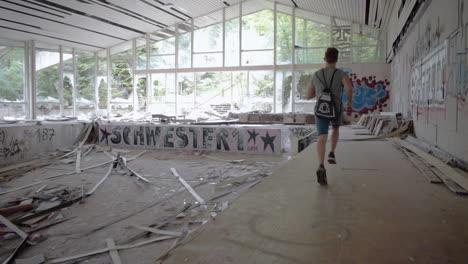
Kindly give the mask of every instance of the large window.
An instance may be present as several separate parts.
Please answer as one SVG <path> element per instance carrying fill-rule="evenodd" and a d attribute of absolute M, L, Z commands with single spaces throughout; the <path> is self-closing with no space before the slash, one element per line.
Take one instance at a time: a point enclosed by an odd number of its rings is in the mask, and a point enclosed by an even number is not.
<path fill-rule="evenodd" d="M 194 31 L 194 45 L 193 49 L 194 55 L 194 67 L 223 67 L 222 55 L 223 49 L 223 37 L 222 12 L 216 12 L 194 20 L 194 24 L 198 29 Z"/>
<path fill-rule="evenodd" d="M 315 17 L 308 12 L 303 11 L 301 12 L 297 12 L 295 30 L 296 28 L 295 35 L 295 48 L 296 64 L 318 64 L 323 63 L 323 59 L 325 51 L 330 45 L 330 27 L 326 24 L 320 23 L 311 20 L 308 18 Z"/>
<path fill-rule="evenodd" d="M 292 62 L 293 41 L 292 35 L 293 37 L 293 22 L 292 9 L 293 8 L 277 4 L 277 9 L 277 42 L 276 46 L 277 52 L 277 64 L 281 65 L 284 64 L 291 64 Z"/>
<path fill-rule="evenodd" d="M 384 52 L 384 48 L 383 44 L 384 42 L 383 37 L 384 37 L 382 32 L 374 28 L 369 27 L 360 25 L 353 25 L 352 30 L 352 61 L 359 63 L 379 62 L 383 62 L 385 58 Z"/>
<path fill-rule="evenodd" d="M 60 105 L 59 84 L 60 78 L 59 73 L 60 53 L 58 47 L 50 45 L 37 45 L 35 62 L 36 78 L 36 100 L 37 114 L 38 118 L 44 118 L 47 116 L 60 116 Z"/>
<path fill-rule="evenodd" d="M 113 48 L 111 48 L 111 67 L 112 71 L 111 76 L 112 77 L 111 102 L 112 109 L 120 113 L 133 110 L 133 77 L 134 73 L 132 71 L 132 45 L 130 41 Z"/>
<path fill-rule="evenodd" d="M 175 68 L 175 32 L 173 28 L 169 28 L 164 30 L 159 31 L 156 33 L 151 35 L 150 54 L 150 69 L 160 69 Z"/>
<path fill-rule="evenodd" d="M 25 55 L 34 53 L 25 51 L 28 46 L 21 43 L 0 41 L 0 116 L 20 117 L 26 115 L 26 110 L 35 107 L 38 118 L 57 115 L 87 117 L 95 113 L 102 115 L 128 113 L 132 111 L 148 111 L 154 114 L 201 116 L 209 112 L 213 115 L 225 114 L 229 111 L 257 111 L 272 112 L 313 111 L 313 101 L 306 99 L 306 92 L 313 72 L 322 65 L 325 49 L 332 46 L 340 50 L 339 63 L 362 63 L 385 62 L 385 33 L 379 29 L 293 7 L 290 2 L 282 4 L 273 1 L 247 0 L 240 3 L 148 33 L 106 49 L 86 51 L 35 42 L 35 65 L 28 65 Z M 24 89 L 30 80 L 26 68 L 35 69 L 35 80 L 28 86 L 37 88 L 25 108 L 29 94 Z"/>
<path fill-rule="evenodd" d="M 24 91 L 25 77 L 24 67 L 25 55 L 23 47 L 8 46 L 4 45 L 0 41 L 0 116 L 7 117 L 25 117 Z"/>
<path fill-rule="evenodd" d="M 107 69 L 107 54 L 106 50 L 104 50 L 97 53 L 98 60 L 97 71 L 98 74 L 97 77 L 98 95 L 99 109 L 107 109 L 108 92 L 107 91 L 108 86 Z"/>
<path fill-rule="evenodd" d="M 175 73 L 160 73 L 156 74 L 151 74 L 151 79 L 152 83 L 151 87 L 152 93 L 152 101 L 150 109 L 154 113 L 169 115 L 175 115 L 176 111 L 176 102 L 175 85 L 176 87 L 175 78 Z"/>
<path fill-rule="evenodd" d="M 94 54 L 90 52 L 76 52 L 76 71 L 77 75 L 76 78 L 77 82 L 76 87 L 76 102 L 79 113 L 77 114 L 82 114 L 86 116 L 89 116 L 95 113 L 96 106 L 95 93 L 95 61 Z"/>
<path fill-rule="evenodd" d="M 274 33 L 274 22 L 273 3 L 269 3 L 265 2 L 265 8 L 271 8 L 252 13 L 248 12 L 255 7 L 250 4 L 246 3 L 243 9 L 242 26 L 242 66 L 263 65 L 273 65 Z"/>
<path fill-rule="evenodd" d="M 225 13 L 226 17 L 225 26 L 225 66 L 239 66 L 240 58 L 240 43 L 239 34 L 240 28 L 239 9 L 239 5 L 226 8 Z"/>

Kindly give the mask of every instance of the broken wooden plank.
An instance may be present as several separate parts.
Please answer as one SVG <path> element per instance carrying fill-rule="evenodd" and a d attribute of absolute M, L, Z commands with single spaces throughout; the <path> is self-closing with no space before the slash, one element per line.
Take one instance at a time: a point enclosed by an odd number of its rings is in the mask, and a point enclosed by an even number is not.
<path fill-rule="evenodd" d="M 430 166 L 431 170 L 442 180 L 447 187 L 448 189 L 457 194 L 464 195 L 468 195 L 468 191 L 466 190 L 455 182 L 450 178 L 448 177 L 434 166 Z"/>
<path fill-rule="evenodd" d="M 28 234 L 20 229 L 15 225 L 7 219 L 1 215 L 0 216 L 0 222 L 4 225 L 6 226 L 13 231 L 20 237 L 24 239 L 26 239 L 28 238 Z"/>
<path fill-rule="evenodd" d="M 403 147 L 399 146 L 397 143 L 393 143 L 393 145 L 402 151 L 409 159 L 415 167 L 419 170 L 422 175 L 432 183 L 442 183 L 442 181 L 430 168 L 413 153 L 408 151 Z"/>
<path fill-rule="evenodd" d="M 32 203 L 28 204 L 24 204 L 0 209 L 0 215 L 5 215 L 12 214 L 17 212 L 21 212 L 29 210 L 31 210 L 33 207 Z"/>
<path fill-rule="evenodd" d="M 189 231 L 189 225 L 191 214 L 191 212 L 187 210 L 186 217 L 184 218 L 184 222 L 182 228 L 181 235 L 176 238 L 176 239 L 170 246 L 165 253 L 160 256 L 157 260 L 158 261 L 160 261 L 166 259 L 172 251 L 173 250 L 179 245 L 184 238 L 188 235 Z"/>
<path fill-rule="evenodd" d="M 139 247 L 145 245 L 156 242 L 170 239 L 174 239 L 176 237 L 170 236 L 164 236 L 156 238 L 137 243 L 133 244 L 108 247 L 101 249 L 73 256 L 61 258 L 54 259 L 49 261 L 48 263 L 60 263 L 80 258 L 96 255 L 100 254 L 105 253 L 111 250 L 121 250 Z"/>
<path fill-rule="evenodd" d="M 182 209 L 178 211 L 174 214 L 168 217 L 164 220 L 163 221 L 156 224 L 153 224 L 148 227 L 150 227 L 158 229 L 161 229 L 162 228 L 173 221 L 179 214 L 184 212 L 192 208 L 192 204 L 191 203 L 187 203 Z M 147 231 L 136 235 L 124 241 L 125 244 L 133 242 L 147 235 L 151 234 L 152 233 Z M 184 190 L 186 189 L 184 188 L 183 188 Z"/>
<path fill-rule="evenodd" d="M 155 228 L 143 226 L 137 225 L 132 225 L 132 227 L 133 227 L 140 230 L 149 232 L 157 234 L 173 236 L 179 237 L 182 233 L 183 232 L 173 231 L 169 231 Z"/>
<path fill-rule="evenodd" d="M 107 172 L 103 178 L 89 191 L 86 194 L 86 196 L 88 196 L 92 195 L 103 182 L 111 175 L 113 168 L 114 164 L 111 164 Z"/>
<path fill-rule="evenodd" d="M 14 260 L 15 258 L 21 250 L 28 246 L 27 240 L 27 236 L 26 238 L 23 238 L 21 242 L 15 249 L 8 257 L 8 258 L 3 261 L 2 264 L 9 264 L 14 263 Z"/>
<path fill-rule="evenodd" d="M 42 191 L 43 189 L 44 191 L 44 188 L 48 185 L 46 184 L 44 185 L 34 192 L 36 193 L 36 194 Z"/>
<path fill-rule="evenodd" d="M 43 211 L 37 212 L 31 215 L 26 216 L 14 219 L 13 222 L 18 223 L 22 223 L 28 220 L 47 214 L 61 209 L 72 205 L 73 204 L 80 201 L 81 200 L 81 196 L 79 196 L 75 198 L 64 202 L 59 205 L 48 209 Z"/>
<path fill-rule="evenodd" d="M 466 190 L 468 190 L 468 179 L 457 173 L 454 169 L 435 157 L 413 145 L 400 140 L 395 139 L 396 142 L 414 153 L 420 157 L 428 163 L 435 167 L 448 177 L 459 185 Z"/>
<path fill-rule="evenodd" d="M 122 264 L 122 263 L 117 250 L 109 250 L 109 254 L 111 258 L 113 263 L 116 264 Z M 112 238 L 108 238 L 107 240 L 106 238 L 106 243 L 108 248 L 110 248 L 115 247 L 115 243 L 113 239 Z"/>
<path fill-rule="evenodd" d="M 178 173 L 174 168 L 171 168 L 171 170 L 173 174 L 182 184 L 192 195 L 201 205 L 206 205 L 206 203 L 194 190 Z"/>
<path fill-rule="evenodd" d="M 245 160 L 227 160 L 219 158 L 214 156 L 208 155 L 204 155 L 205 157 L 216 160 L 221 161 L 227 162 L 230 163 L 241 163 Z"/>

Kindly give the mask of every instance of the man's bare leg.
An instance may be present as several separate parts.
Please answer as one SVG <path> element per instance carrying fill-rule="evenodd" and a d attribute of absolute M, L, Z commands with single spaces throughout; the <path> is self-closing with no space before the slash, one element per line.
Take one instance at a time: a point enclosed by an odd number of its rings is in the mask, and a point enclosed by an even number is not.
<path fill-rule="evenodd" d="M 320 163 L 319 167 L 317 171 L 317 179 L 318 183 L 322 185 L 326 185 L 327 183 L 326 171 L 324 166 L 324 162 L 326 149 L 326 144 L 328 135 L 327 134 L 323 134 L 318 137 L 317 149 L 319 162 Z"/>
<path fill-rule="evenodd" d="M 335 153 L 336 148 L 339 138 L 339 127 L 334 128 L 332 129 L 331 142 L 331 152 Z"/>
<path fill-rule="evenodd" d="M 324 162 L 326 150 L 326 144 L 328 135 L 327 134 L 323 134 L 318 137 L 318 140 L 317 149 L 319 161 L 319 165 L 324 165 Z"/>

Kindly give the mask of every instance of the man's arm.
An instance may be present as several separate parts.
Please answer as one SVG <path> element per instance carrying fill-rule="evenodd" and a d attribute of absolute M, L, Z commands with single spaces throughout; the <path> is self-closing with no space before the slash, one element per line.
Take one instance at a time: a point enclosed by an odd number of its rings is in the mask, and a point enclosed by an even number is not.
<path fill-rule="evenodd" d="M 347 107 L 346 111 L 348 115 L 351 115 L 353 109 L 352 108 L 352 91 L 353 85 L 349 77 L 345 75 L 342 81 L 346 91 L 347 101 Z"/>
<path fill-rule="evenodd" d="M 307 93 L 307 97 L 306 97 L 308 100 L 313 99 L 316 95 L 315 90 L 315 86 L 314 88 L 313 82 L 311 82 L 308 88 Z"/>

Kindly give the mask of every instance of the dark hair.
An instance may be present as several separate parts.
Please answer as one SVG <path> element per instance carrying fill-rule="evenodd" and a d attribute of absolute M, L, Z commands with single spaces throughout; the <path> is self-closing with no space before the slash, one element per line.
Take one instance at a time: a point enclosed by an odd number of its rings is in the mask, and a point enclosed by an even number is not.
<path fill-rule="evenodd" d="M 339 51 L 335 48 L 334 47 L 330 47 L 326 49 L 324 60 L 328 63 L 336 63 L 338 60 Z"/>

